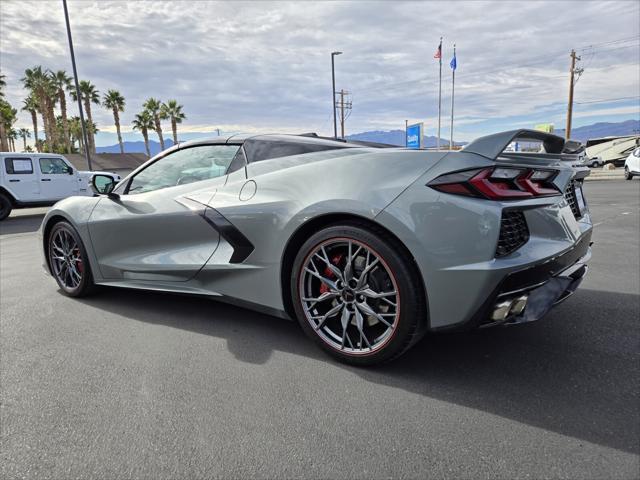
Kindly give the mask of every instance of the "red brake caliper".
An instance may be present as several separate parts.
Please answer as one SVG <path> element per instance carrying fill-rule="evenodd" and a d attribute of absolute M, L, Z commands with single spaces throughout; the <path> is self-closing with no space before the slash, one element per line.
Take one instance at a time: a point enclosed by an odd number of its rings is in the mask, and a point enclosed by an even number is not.
<path fill-rule="evenodd" d="M 335 276 L 328 265 L 323 272 L 326 277 L 334 280 Z M 330 259 L 331 263 L 337 266 L 341 260 L 343 256 L 342 254 L 338 254 Z M 322 283 L 320 287 L 320 294 L 328 293 L 330 289 L 329 286 L 324 283 Z"/>
<path fill-rule="evenodd" d="M 80 254 L 79 249 L 80 248 L 76 248 L 74 252 L 76 256 L 76 260 L 75 261 L 76 267 L 79 273 L 82 274 L 83 272 L 83 265 Z"/>

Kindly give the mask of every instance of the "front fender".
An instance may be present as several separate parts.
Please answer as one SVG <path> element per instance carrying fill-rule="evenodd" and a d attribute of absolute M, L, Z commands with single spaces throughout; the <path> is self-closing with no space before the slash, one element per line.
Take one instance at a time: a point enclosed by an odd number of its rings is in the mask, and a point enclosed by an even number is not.
<path fill-rule="evenodd" d="M 66 221 L 74 227 L 80 236 L 88 255 L 92 272 L 97 272 L 97 262 L 92 252 L 88 228 L 88 222 L 93 210 L 102 197 L 90 197 L 74 196 L 62 200 L 53 205 L 51 209 L 47 212 L 38 231 L 38 235 L 40 243 L 43 263 L 43 267 L 47 273 L 51 273 L 49 267 L 47 256 L 47 245 L 46 245 L 48 233 L 52 226 L 59 221 Z"/>

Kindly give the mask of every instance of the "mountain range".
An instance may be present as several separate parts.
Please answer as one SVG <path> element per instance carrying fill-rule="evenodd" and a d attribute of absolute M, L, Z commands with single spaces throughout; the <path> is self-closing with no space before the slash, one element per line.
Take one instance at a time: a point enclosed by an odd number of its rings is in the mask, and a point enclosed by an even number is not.
<path fill-rule="evenodd" d="M 574 128 L 571 131 L 571 138 L 583 142 L 585 142 L 590 139 L 611 136 L 623 136 L 627 135 L 640 134 L 640 120 L 627 120 L 625 121 L 615 123 L 601 122 L 590 125 Z M 565 130 L 564 129 L 553 132 L 557 135 L 564 136 Z"/>
<path fill-rule="evenodd" d="M 145 145 L 144 141 L 124 141 L 123 145 L 125 153 L 146 153 Z M 120 153 L 120 148 L 118 144 L 102 147 L 96 147 L 96 153 Z M 151 157 L 162 151 L 160 147 L 160 143 L 150 139 L 149 146 Z M 175 145 L 171 139 L 164 139 L 165 149 Z"/>
<path fill-rule="evenodd" d="M 572 129 L 571 138 L 584 142 L 588 139 L 609 136 L 619 136 L 640 134 L 640 120 L 628 120 L 614 123 L 601 122 Z M 405 146 L 405 130 L 395 130 L 385 131 L 375 130 L 348 135 L 346 139 L 353 140 L 368 141 L 401 146 Z M 124 149 L 126 153 L 146 153 L 144 141 L 124 141 Z M 114 145 L 96 148 L 97 153 L 120 153 L 119 145 Z M 150 139 L 149 144 L 152 157 L 161 151 L 159 142 Z M 436 147 L 436 136 L 425 136 L 424 141 L 425 147 Z M 174 145 L 171 139 L 165 139 L 165 149 Z M 441 146 L 448 146 L 449 139 L 441 139 Z M 564 130 L 555 130 L 555 135 L 564 136 Z M 467 143 L 454 141 L 454 145 L 464 145 Z"/>
<path fill-rule="evenodd" d="M 405 130 L 392 130 L 390 131 L 370 131 L 346 136 L 348 140 L 368 141 L 400 146 L 405 146 Z M 423 136 L 423 146 L 428 147 L 437 147 L 437 136 Z M 441 146 L 449 147 L 449 140 L 441 138 L 440 141 Z M 454 145 L 464 145 L 468 142 L 457 142 L 454 140 Z"/>

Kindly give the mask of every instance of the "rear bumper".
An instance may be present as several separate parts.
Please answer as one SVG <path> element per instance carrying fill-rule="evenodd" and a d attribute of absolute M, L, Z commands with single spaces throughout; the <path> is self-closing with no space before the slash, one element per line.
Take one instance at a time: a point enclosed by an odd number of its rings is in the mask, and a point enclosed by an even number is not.
<path fill-rule="evenodd" d="M 544 316 L 553 306 L 563 301 L 574 293 L 584 278 L 588 270 L 587 262 L 591 259 L 591 229 L 570 249 L 542 263 L 512 273 L 506 276 L 465 327 L 470 328 L 482 328 L 500 325 L 510 325 L 538 320 Z M 515 299 L 526 296 L 527 300 L 525 310 L 518 314 L 509 315 L 498 321 L 491 318 L 493 310 L 497 304 Z"/>

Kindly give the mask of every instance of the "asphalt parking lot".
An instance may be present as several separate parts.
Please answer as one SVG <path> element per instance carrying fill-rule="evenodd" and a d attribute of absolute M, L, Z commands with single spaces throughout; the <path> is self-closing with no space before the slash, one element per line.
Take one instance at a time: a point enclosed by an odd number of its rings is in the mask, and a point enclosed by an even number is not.
<path fill-rule="evenodd" d="M 358 369 L 333 362 L 308 341 L 296 324 L 200 298 L 107 289 L 88 299 L 74 300 L 60 294 L 53 280 L 42 273 L 36 232 L 42 213 L 22 211 L 0 224 L 0 378 L 0 478 L 251 478 L 403 477 L 420 478 L 638 478 L 640 470 L 640 327 L 640 180 L 587 182 L 585 190 L 596 225 L 591 269 L 580 290 L 539 322 L 510 328 L 429 336 L 396 363 L 373 369 Z"/>

